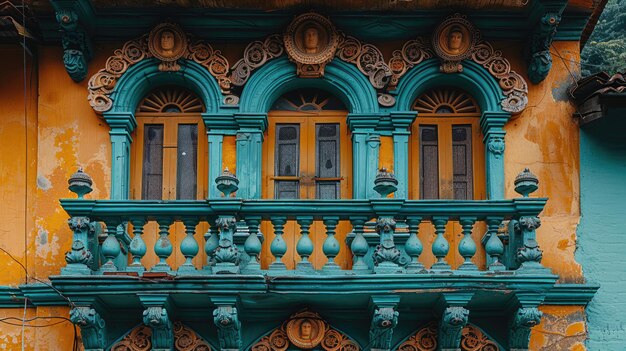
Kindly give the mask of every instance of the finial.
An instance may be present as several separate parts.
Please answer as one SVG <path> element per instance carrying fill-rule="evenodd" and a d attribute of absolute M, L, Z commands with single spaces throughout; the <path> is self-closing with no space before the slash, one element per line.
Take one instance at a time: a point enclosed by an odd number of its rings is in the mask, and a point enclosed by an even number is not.
<path fill-rule="evenodd" d="M 381 198 L 385 198 L 390 194 L 395 192 L 397 189 L 398 182 L 393 173 L 386 170 L 386 168 L 381 168 L 378 172 L 376 177 L 374 181 L 375 187 L 374 185 L 374 190 L 381 195 Z"/>
<path fill-rule="evenodd" d="M 215 180 L 218 190 L 223 193 L 224 197 L 229 198 L 231 193 L 235 193 L 238 189 L 238 185 L 239 181 L 235 174 L 229 171 L 227 167 L 224 170 Z"/>
<path fill-rule="evenodd" d="M 518 174 L 514 181 L 515 187 L 516 192 L 524 197 L 528 197 L 532 193 L 538 189 L 538 184 L 539 182 L 537 177 L 526 167 L 523 171 Z"/>
<path fill-rule="evenodd" d="M 92 185 L 93 183 L 91 177 L 87 173 L 83 172 L 82 166 L 74 174 L 72 174 L 68 181 L 69 186 L 68 187 L 69 190 L 77 195 L 80 200 L 88 193 L 92 192 Z"/>

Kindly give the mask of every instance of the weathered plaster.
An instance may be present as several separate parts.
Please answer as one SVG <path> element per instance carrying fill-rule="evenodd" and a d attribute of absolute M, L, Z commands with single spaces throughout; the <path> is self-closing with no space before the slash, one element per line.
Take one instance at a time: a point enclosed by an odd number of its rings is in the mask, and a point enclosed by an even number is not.
<path fill-rule="evenodd" d="M 530 350 L 553 351 L 561 350 L 580 351 L 586 350 L 584 343 L 587 333 L 585 325 L 585 315 L 583 307 L 577 306 L 543 306 L 539 309 L 544 313 L 540 324 L 532 329 L 531 336 L 531 341 Z"/>

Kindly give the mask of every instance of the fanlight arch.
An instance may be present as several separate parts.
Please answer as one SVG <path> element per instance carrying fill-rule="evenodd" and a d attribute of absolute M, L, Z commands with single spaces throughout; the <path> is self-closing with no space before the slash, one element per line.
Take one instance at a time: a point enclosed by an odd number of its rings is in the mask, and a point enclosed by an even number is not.
<path fill-rule="evenodd" d="M 340 331 L 335 329 L 331 326 L 316 313 L 305 311 L 293 315 L 279 327 L 271 331 L 261 338 L 251 346 L 250 351 L 284 351 L 295 348 L 312 349 L 318 349 L 326 351 L 361 351 L 360 347 L 356 342 Z M 304 337 L 302 332 L 307 333 L 310 329 L 311 337 Z M 306 328 L 301 327 L 304 323 L 309 323 Z"/>
<path fill-rule="evenodd" d="M 110 350 L 113 351 L 143 351 L 152 350 L 152 330 L 147 326 L 143 325 L 139 325 L 114 343 Z M 212 348 L 210 344 L 199 336 L 190 328 L 179 322 L 173 322 L 174 346 L 174 351 L 211 351 L 219 349 Z"/>
<path fill-rule="evenodd" d="M 438 328 L 436 322 L 431 322 L 426 325 L 400 343 L 395 350 L 400 351 L 434 351 L 438 350 Z M 469 323 L 463 328 L 460 345 L 460 351 L 503 351 L 506 350 L 502 347 L 478 327 Z"/>

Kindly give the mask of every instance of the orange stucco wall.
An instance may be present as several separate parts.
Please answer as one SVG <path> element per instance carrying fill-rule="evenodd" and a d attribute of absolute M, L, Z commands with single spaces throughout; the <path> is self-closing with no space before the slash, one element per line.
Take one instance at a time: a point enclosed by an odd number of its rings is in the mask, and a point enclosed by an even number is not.
<path fill-rule="evenodd" d="M 67 216 L 57 200 L 72 195 L 67 189 L 67 179 L 79 167 L 83 167 L 94 180 L 94 190 L 90 198 L 108 198 L 110 178 L 110 145 L 107 125 L 91 108 L 87 101 L 87 79 L 80 83 L 73 83 L 64 69 L 60 47 L 40 47 L 37 65 L 27 60 L 26 116 L 24 112 L 22 53 L 16 46 L 0 47 L 0 57 L 6 58 L 0 66 L 0 150 L 0 203 L 0 240 L 2 247 L 27 267 L 30 275 L 45 280 L 48 276 L 58 274 L 65 264 L 64 253 L 70 249 L 72 235 L 67 225 Z M 566 91 L 578 69 L 573 62 L 578 61 L 578 42 L 558 42 L 553 46 L 566 60 L 554 57 L 552 70 L 545 81 L 537 85 L 529 84 L 529 104 L 524 112 L 514 117 L 506 126 L 506 197 L 516 197 L 513 187 L 514 177 L 527 166 L 540 178 L 540 187 L 535 196 L 550 197 L 549 202 L 541 217 L 542 225 L 538 231 L 538 239 L 544 253 L 543 263 L 561 276 L 561 282 L 583 282 L 582 271 L 574 256 L 576 238 L 575 229 L 579 219 L 579 193 L 578 128 L 571 116 L 573 108 L 567 99 Z M 566 316 L 578 313 L 567 330 L 584 339 L 584 312 L 580 307 L 564 306 L 545 306 L 542 324 L 534 329 L 531 345 L 533 350 L 541 350 L 548 342 L 547 334 L 553 335 L 554 326 Z M 26 328 L 27 350 L 49 350 L 70 349 L 74 331 L 69 325 L 63 323 L 47 328 Z M 5 254 L 0 252 L 0 285 L 15 286 L 26 282 L 24 271 Z M 0 349 L 12 349 L 21 344 L 21 327 L 0 325 Z M 526 64 L 520 57 L 521 48 L 507 43 L 494 43 L 510 61 L 514 70 L 524 75 Z M 102 67 L 106 59 L 119 44 L 107 44 L 97 48 L 97 55 L 90 65 L 89 77 Z M 67 316 L 67 308 L 28 308 L 27 316 Z M 224 139 L 224 165 L 234 170 L 235 137 Z M 390 140 L 383 139 L 380 166 L 393 167 L 393 146 Z M 23 311 L 19 309 L 0 309 L 0 318 L 11 316 L 21 318 Z M 582 342 L 571 346 L 573 350 L 584 350 Z M 228 54 L 242 52 L 243 48 L 229 48 Z M 567 339 L 567 333 L 559 331 L 560 338 Z M 42 324 L 55 322 L 51 320 L 37 320 Z M 391 51 L 388 44 L 383 52 Z"/>

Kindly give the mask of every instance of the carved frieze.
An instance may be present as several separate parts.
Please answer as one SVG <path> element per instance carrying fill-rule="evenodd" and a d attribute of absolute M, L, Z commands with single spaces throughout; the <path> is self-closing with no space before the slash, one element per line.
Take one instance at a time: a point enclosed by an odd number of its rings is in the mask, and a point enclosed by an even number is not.
<path fill-rule="evenodd" d="M 91 77 L 88 84 L 89 95 L 88 100 L 93 109 L 100 113 L 110 110 L 112 106 L 111 95 L 119 78 L 131 67 L 144 59 L 155 58 L 159 60 L 159 71 L 176 71 L 180 69 L 179 60 L 184 59 L 192 60 L 206 68 L 212 76 L 216 78 L 220 87 L 225 94 L 229 93 L 231 84 L 227 76 L 229 69 L 229 63 L 219 50 L 215 50 L 208 44 L 202 41 L 194 41 L 190 36 L 185 34 L 180 27 L 173 23 L 166 22 L 157 26 L 149 33 L 125 43 L 121 49 L 115 50 L 114 55 L 108 58 L 104 68 Z"/>
<path fill-rule="evenodd" d="M 278 328 L 271 332 L 269 336 L 265 336 L 250 348 L 253 351 L 284 351 L 294 347 L 306 350 L 313 349 L 319 349 L 327 351 L 359 351 L 360 347 L 355 342 L 351 340 L 344 334 L 332 328 L 316 313 L 305 311 L 293 315 Z"/>
<path fill-rule="evenodd" d="M 151 338 L 152 332 L 150 328 L 144 325 L 140 325 L 135 328 L 121 340 L 111 347 L 111 351 L 144 351 L 151 350 L 152 348 Z M 174 332 L 174 350 L 179 351 L 211 351 L 212 349 L 208 343 L 201 338 L 192 330 L 188 328 L 179 322 L 175 322 L 173 326 Z"/>
<path fill-rule="evenodd" d="M 402 343 L 397 349 L 399 351 L 434 351 L 438 349 L 438 330 L 436 323 L 429 323 Z M 499 351 L 500 349 L 497 344 L 493 341 L 478 328 L 473 325 L 469 324 L 462 329 L 461 335 L 460 350 L 465 351 Z"/>

